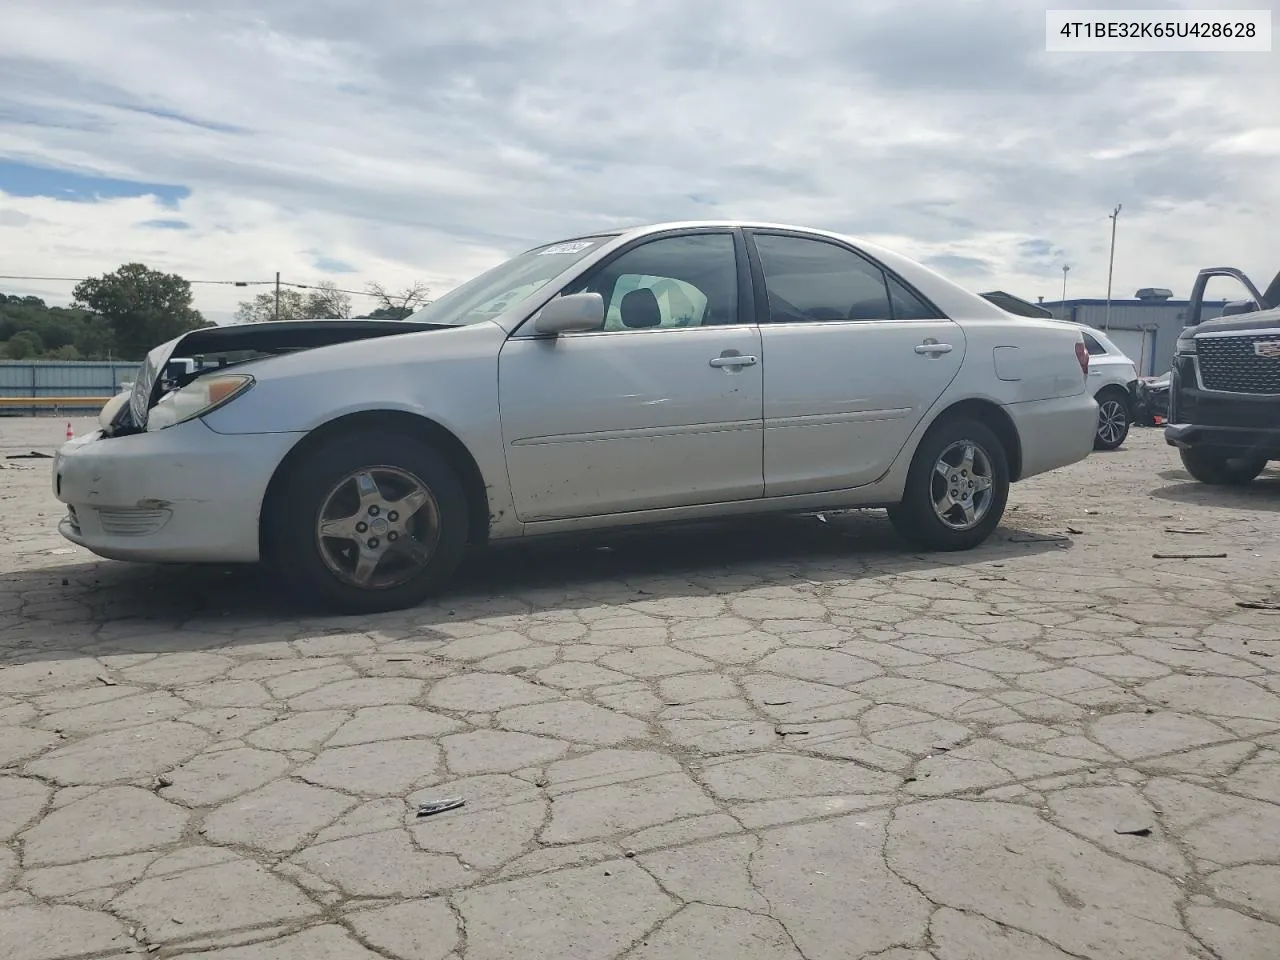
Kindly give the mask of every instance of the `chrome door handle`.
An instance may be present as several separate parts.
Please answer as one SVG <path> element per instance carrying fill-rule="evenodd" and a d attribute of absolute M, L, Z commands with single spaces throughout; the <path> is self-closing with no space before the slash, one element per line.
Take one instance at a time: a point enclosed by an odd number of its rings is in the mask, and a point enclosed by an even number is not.
<path fill-rule="evenodd" d="M 921 355 L 931 355 L 935 356 L 951 352 L 953 348 L 952 344 L 940 343 L 933 341 L 927 341 L 914 347 L 915 353 Z"/>
<path fill-rule="evenodd" d="M 733 355 L 729 356 L 722 356 L 713 358 L 709 361 L 709 365 L 714 368 L 735 367 L 742 367 L 754 365 L 758 362 L 756 357 L 744 355 Z"/>

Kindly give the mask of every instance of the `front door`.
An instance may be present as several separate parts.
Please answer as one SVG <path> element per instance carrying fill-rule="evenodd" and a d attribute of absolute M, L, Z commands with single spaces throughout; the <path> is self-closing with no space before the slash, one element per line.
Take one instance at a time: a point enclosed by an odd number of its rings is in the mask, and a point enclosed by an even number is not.
<path fill-rule="evenodd" d="M 499 359 L 499 396 L 509 478 L 518 517 L 523 521 L 562 519 L 755 498 L 762 495 L 762 362 L 760 333 L 752 318 L 748 284 L 739 270 L 740 237 L 726 231 L 676 234 L 641 242 L 599 265 L 564 292 L 599 291 L 607 307 L 603 329 L 548 338 L 536 336 L 528 323 L 505 343 Z"/>
<path fill-rule="evenodd" d="M 887 470 L 918 423 L 959 372 L 966 344 L 961 326 L 946 318 L 871 260 L 834 241 L 785 233 L 751 232 L 768 299 L 767 322 L 762 324 L 762 349 L 766 359 L 764 389 L 764 471 L 767 497 L 845 489 L 873 482 Z"/>

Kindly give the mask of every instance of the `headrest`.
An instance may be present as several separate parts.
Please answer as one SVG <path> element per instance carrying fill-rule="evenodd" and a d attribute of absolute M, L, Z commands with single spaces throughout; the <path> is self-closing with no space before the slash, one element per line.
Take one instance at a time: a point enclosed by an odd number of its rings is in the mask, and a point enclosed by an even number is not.
<path fill-rule="evenodd" d="M 661 324 L 661 313 L 658 301 L 652 290 L 648 288 L 641 288 L 628 292 L 623 298 L 620 305 L 620 319 L 625 327 L 634 329 L 655 327 Z"/>

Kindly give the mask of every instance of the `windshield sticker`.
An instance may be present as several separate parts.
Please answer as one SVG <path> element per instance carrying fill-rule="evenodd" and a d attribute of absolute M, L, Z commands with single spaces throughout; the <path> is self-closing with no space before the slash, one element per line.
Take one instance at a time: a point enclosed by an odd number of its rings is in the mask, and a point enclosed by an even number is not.
<path fill-rule="evenodd" d="M 546 255 L 577 254 L 595 245 L 595 241 L 575 241 L 557 244 L 540 251 L 537 255 L 541 256 Z"/>

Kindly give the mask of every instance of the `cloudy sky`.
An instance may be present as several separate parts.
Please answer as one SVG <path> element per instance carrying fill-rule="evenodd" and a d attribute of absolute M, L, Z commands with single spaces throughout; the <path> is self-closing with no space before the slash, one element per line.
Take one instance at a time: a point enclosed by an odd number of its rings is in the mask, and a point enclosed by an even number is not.
<path fill-rule="evenodd" d="M 1044 6 L 1020 0 L 569 0 L 457 2 L 418 0 L 4 0 L 0 14 L 0 273 L 74 278 L 100 274 L 132 259 L 195 279 L 334 281 L 343 288 L 427 282 L 437 295 L 501 258 L 541 241 L 615 225 L 706 216 L 763 219 L 827 227 L 890 245 L 973 287 L 1057 299 L 1069 263 L 1069 297 L 1104 295 L 1111 208 L 1121 202 L 1114 295 L 1157 284 L 1185 296 L 1199 266 L 1241 265 L 1264 285 L 1280 266 L 1274 219 L 1280 204 L 1280 54 L 1046 54 Z M 245 290 L 200 285 L 196 303 L 212 320 L 226 321 Z M 0 280 L 0 289 L 67 301 L 70 283 Z M 1217 5 L 1276 8 L 1277 0 Z"/>

